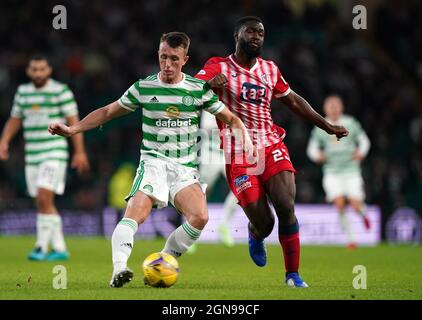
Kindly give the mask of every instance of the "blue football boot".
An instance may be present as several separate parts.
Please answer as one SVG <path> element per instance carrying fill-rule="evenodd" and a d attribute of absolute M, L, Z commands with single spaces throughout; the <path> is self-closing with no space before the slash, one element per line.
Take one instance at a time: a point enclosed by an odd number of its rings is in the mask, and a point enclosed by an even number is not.
<path fill-rule="evenodd" d="M 262 267 L 266 265 L 267 259 L 265 244 L 264 239 L 262 239 L 258 240 L 254 238 L 250 231 L 249 231 L 248 235 L 249 253 L 252 259 L 257 266 Z"/>
<path fill-rule="evenodd" d="M 286 275 L 286 284 L 288 287 L 307 288 L 308 286 L 301 278 L 298 273 L 290 273 Z"/>
<path fill-rule="evenodd" d="M 46 260 L 47 255 L 44 253 L 40 247 L 36 248 L 35 248 L 27 255 L 28 260 L 35 261 L 42 261 Z"/>
<path fill-rule="evenodd" d="M 68 260 L 70 255 L 68 251 L 58 252 L 60 251 L 56 251 L 52 250 L 47 256 L 46 260 L 49 261 L 63 261 Z"/>

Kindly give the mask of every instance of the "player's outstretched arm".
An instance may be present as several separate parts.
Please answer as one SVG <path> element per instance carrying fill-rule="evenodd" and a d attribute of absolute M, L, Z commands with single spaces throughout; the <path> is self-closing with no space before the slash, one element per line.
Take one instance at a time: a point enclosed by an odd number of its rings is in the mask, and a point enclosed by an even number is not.
<path fill-rule="evenodd" d="M 242 141 L 246 153 L 249 158 L 256 159 L 257 155 L 256 149 L 253 145 L 252 141 L 246 128 L 242 121 L 236 116 L 225 106 L 222 111 L 215 115 L 217 119 L 221 120 L 223 122 L 229 126 L 234 134 L 237 141 Z"/>
<path fill-rule="evenodd" d="M 313 109 L 307 101 L 299 95 L 292 91 L 287 95 L 278 99 L 288 106 L 290 110 L 297 114 L 306 120 L 312 123 L 325 131 L 329 134 L 336 135 L 337 139 L 340 139 L 347 136 L 349 132 L 346 128 L 342 126 L 332 125 Z"/>
<path fill-rule="evenodd" d="M 10 117 L 6 123 L 4 127 L 2 135 L 0 141 L 0 160 L 8 160 L 9 156 L 9 144 L 10 142 L 19 130 L 21 127 L 22 121 L 20 118 Z"/>
<path fill-rule="evenodd" d="M 50 124 L 48 130 L 52 135 L 59 135 L 69 137 L 81 132 L 83 132 L 97 127 L 109 121 L 114 118 L 130 113 L 131 111 L 120 106 L 118 102 L 116 101 L 108 105 L 98 109 L 90 113 L 83 119 L 70 126 L 63 124 Z"/>

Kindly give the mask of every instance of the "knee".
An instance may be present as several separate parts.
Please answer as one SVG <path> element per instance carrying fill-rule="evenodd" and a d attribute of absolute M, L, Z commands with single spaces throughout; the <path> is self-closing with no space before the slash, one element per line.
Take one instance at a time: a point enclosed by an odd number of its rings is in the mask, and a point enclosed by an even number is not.
<path fill-rule="evenodd" d="M 255 225 L 255 227 L 257 230 L 261 238 L 265 238 L 269 236 L 271 233 L 273 229 L 275 222 L 274 218 L 272 215 L 266 219 L 259 224 L 260 225 Z"/>
<path fill-rule="evenodd" d="M 134 202 L 127 206 L 127 208 L 124 217 L 129 218 L 136 221 L 139 225 L 143 224 L 149 215 L 150 211 L 150 208 L 146 205 L 142 203 L 138 202 Z"/>
<path fill-rule="evenodd" d="M 37 195 L 36 200 L 36 204 L 38 208 L 41 212 L 45 212 L 48 211 L 49 207 L 51 207 L 52 203 L 52 199 L 51 196 L 43 192 L 39 192 Z"/>
<path fill-rule="evenodd" d="M 208 212 L 205 208 L 194 213 L 192 213 L 186 214 L 187 221 L 188 221 L 190 225 L 200 230 L 202 230 L 206 225 L 209 219 Z"/>

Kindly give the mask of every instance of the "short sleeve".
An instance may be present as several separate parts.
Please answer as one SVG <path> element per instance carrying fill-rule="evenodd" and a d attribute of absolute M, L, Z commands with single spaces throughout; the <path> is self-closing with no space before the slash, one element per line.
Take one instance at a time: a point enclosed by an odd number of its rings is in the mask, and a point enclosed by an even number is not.
<path fill-rule="evenodd" d="M 72 91 L 66 86 L 63 91 L 59 94 L 58 101 L 60 108 L 61 112 L 66 116 L 74 116 L 78 114 L 78 110 L 76 102 Z"/>
<path fill-rule="evenodd" d="M 278 67 L 276 67 L 277 73 L 277 81 L 273 91 L 274 93 L 274 97 L 276 98 L 280 98 L 285 96 L 289 94 L 291 91 L 289 84 L 286 82 L 281 73 Z"/>
<path fill-rule="evenodd" d="M 221 73 L 221 67 L 219 63 L 217 63 L 207 62 L 204 66 L 195 76 L 195 78 L 197 78 L 201 80 L 207 81 L 213 78 L 220 73 Z"/>
<path fill-rule="evenodd" d="M 14 97 L 13 104 L 11 111 L 11 116 L 15 118 L 22 118 L 23 115 L 22 110 L 20 103 L 20 97 L 18 92 L 17 91 Z"/>
<path fill-rule="evenodd" d="M 140 107 L 140 102 L 139 97 L 140 87 L 138 82 L 136 82 L 129 88 L 126 91 L 118 100 L 119 105 L 123 108 L 127 109 L 131 111 L 135 111 L 136 109 Z"/>
<path fill-rule="evenodd" d="M 209 86 L 209 85 L 205 84 L 204 86 L 204 90 L 205 92 L 202 97 L 202 107 L 204 110 L 209 112 L 214 115 L 220 112 L 224 109 L 225 105 L 220 101 L 219 101 L 218 97 Z"/>

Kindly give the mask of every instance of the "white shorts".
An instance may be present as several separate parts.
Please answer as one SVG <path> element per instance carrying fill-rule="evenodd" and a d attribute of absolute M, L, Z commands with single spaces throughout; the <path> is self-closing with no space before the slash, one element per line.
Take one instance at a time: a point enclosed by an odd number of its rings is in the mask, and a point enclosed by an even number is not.
<path fill-rule="evenodd" d="M 225 167 L 225 163 L 224 154 L 221 152 L 211 152 L 210 155 L 210 161 L 204 162 L 200 165 L 200 172 L 201 180 L 206 183 L 211 189 L 217 181 L 220 175 L 226 176 Z"/>
<path fill-rule="evenodd" d="M 139 190 L 154 199 L 154 207 L 159 208 L 167 207 L 169 200 L 172 205 L 174 205 L 174 199 L 177 193 L 184 188 L 192 184 L 198 183 L 205 195 L 207 185 L 200 182 L 200 175 L 197 169 L 187 167 L 177 163 L 156 158 L 152 159 L 146 158 L 141 161 L 136 174 L 130 193 L 125 199 L 127 201 L 136 194 Z"/>
<path fill-rule="evenodd" d="M 362 177 L 360 173 L 345 173 L 335 174 L 330 173 L 324 174 L 323 181 L 323 187 L 326 194 L 326 200 L 331 203 L 335 198 L 343 196 L 349 199 L 359 200 L 363 201 L 365 199 L 364 184 Z"/>
<path fill-rule="evenodd" d="M 25 165 L 25 172 L 27 188 L 28 192 L 31 197 L 36 197 L 38 192 L 38 188 L 42 188 L 53 191 L 56 194 L 61 195 L 64 193 L 66 176 L 67 166 L 67 162 L 54 160 L 48 160 L 36 165 Z"/>

